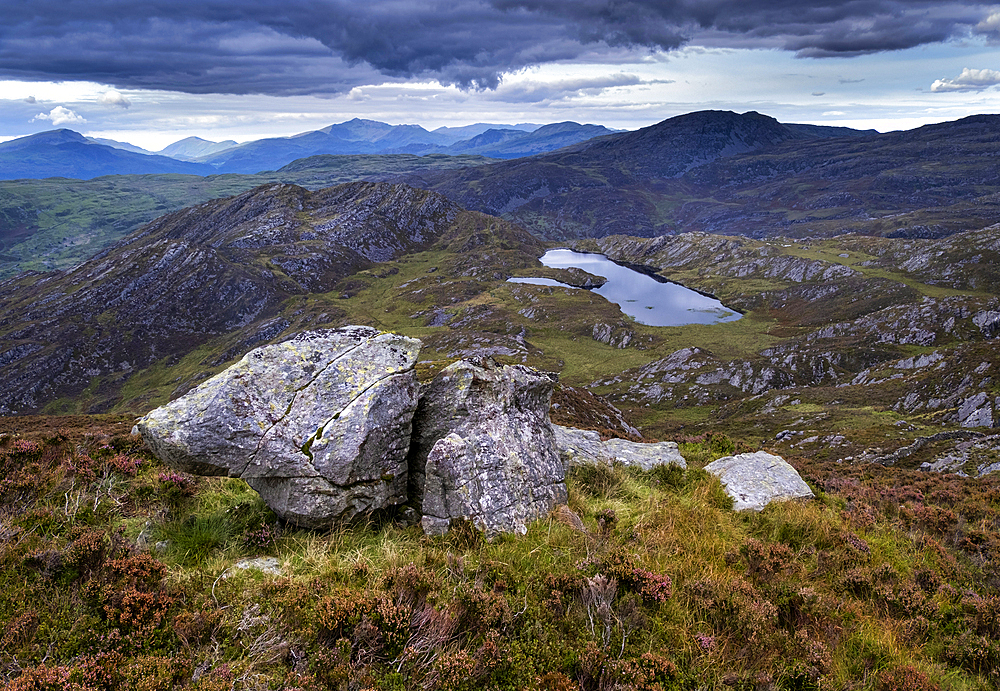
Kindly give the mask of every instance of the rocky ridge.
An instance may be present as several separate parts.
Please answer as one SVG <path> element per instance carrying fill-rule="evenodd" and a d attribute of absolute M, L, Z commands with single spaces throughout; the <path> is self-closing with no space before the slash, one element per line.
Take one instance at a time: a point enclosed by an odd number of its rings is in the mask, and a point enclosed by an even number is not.
<path fill-rule="evenodd" d="M 293 325 L 342 324 L 343 312 L 334 305 L 313 312 L 287 309 L 289 298 L 335 293 L 348 298 L 355 284 L 344 281 L 399 255 L 437 246 L 477 253 L 478 263 L 457 270 L 468 275 L 496 271 L 496 264 L 509 261 L 517 266 L 532 261 L 540 245 L 523 231 L 501 221 L 466 211 L 439 195 L 385 183 L 353 183 L 313 192 L 291 185 L 266 185 L 232 198 L 216 200 L 164 216 L 71 271 L 49 274 L 29 274 L 0 283 L 0 334 L 0 413 L 29 412 L 62 397 L 77 398 L 89 387 L 93 413 L 115 404 L 122 388 L 138 371 L 172 366 L 206 343 L 216 356 L 200 361 L 200 372 L 210 371 L 256 344 L 273 340 Z M 188 388 L 205 376 L 196 370 L 194 380 L 179 378 L 177 388 Z"/>

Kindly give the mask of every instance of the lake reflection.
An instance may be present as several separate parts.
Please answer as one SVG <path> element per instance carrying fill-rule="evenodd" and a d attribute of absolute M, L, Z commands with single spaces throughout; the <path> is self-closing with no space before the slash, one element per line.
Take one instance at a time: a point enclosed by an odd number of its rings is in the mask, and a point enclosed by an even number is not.
<path fill-rule="evenodd" d="M 622 311 L 640 323 L 652 326 L 677 326 L 689 324 L 712 324 L 737 320 L 743 315 L 727 308 L 719 301 L 677 284 L 658 281 L 650 276 L 617 264 L 602 255 L 576 252 L 565 249 L 548 250 L 540 259 L 543 265 L 555 268 L 565 268 L 576 267 L 607 279 L 606 285 L 593 290 L 611 302 L 618 304 Z M 555 286 L 572 287 L 551 279 L 535 278 L 510 278 L 511 282 Z"/>

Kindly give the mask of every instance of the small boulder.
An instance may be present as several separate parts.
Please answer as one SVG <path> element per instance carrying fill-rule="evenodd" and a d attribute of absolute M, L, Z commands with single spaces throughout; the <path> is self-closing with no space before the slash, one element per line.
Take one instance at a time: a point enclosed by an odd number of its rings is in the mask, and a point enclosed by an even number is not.
<path fill-rule="evenodd" d="M 812 498 L 814 494 L 795 469 L 781 457 L 761 451 L 720 458 L 705 466 L 705 470 L 717 476 L 725 487 L 726 492 L 734 501 L 734 510 L 747 510 L 760 511 L 772 501 L 805 498 Z"/>
<path fill-rule="evenodd" d="M 343 519 L 407 501 L 407 461 L 413 412 L 416 408 L 419 386 L 414 372 L 420 341 L 362 326 L 302 333 L 288 341 L 252 350 L 240 361 L 183 396 L 138 420 L 136 429 L 151 450 L 169 466 L 194 474 L 239 477 L 247 481 L 279 517 L 306 527 L 324 527 Z"/>
<path fill-rule="evenodd" d="M 421 508 L 424 532 L 439 535 L 447 531 L 454 519 L 466 519 L 488 534 L 504 532 L 526 533 L 528 523 L 567 501 L 564 467 L 557 454 L 548 412 L 556 376 L 519 365 L 501 366 L 486 357 L 477 361 L 461 360 L 445 368 L 423 391 L 414 420 L 414 438 L 410 457 L 411 497 Z"/>
<path fill-rule="evenodd" d="M 686 468 L 686 462 L 680 453 L 676 442 L 640 443 L 614 438 L 603 442 L 597 432 L 553 425 L 557 447 L 560 457 L 567 468 L 572 466 L 620 463 L 629 466 L 637 466 L 644 470 L 649 470 L 657 466 L 671 464 Z"/>
<path fill-rule="evenodd" d="M 266 575 L 279 576 L 283 575 L 283 571 L 280 563 L 278 559 L 274 557 L 258 557 L 256 558 L 248 558 L 237 561 L 232 567 L 241 571 L 246 571 L 251 570 L 258 571 Z M 229 576 L 229 569 L 222 576 Z"/>

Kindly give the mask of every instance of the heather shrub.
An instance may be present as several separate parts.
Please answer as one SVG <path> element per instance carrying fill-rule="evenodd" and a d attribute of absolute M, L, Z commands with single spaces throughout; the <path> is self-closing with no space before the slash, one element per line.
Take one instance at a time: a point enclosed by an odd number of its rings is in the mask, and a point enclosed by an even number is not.
<path fill-rule="evenodd" d="M 158 473 L 158 478 L 160 485 L 160 492 L 164 499 L 169 502 L 176 503 L 194 495 L 196 487 L 195 481 L 189 476 L 172 471 Z"/>
<path fill-rule="evenodd" d="M 794 556 L 790 548 L 782 544 L 764 544 L 759 540 L 752 538 L 744 543 L 740 550 L 746 564 L 746 572 L 748 576 L 762 580 L 769 580 L 782 572 L 789 567 Z"/>
<path fill-rule="evenodd" d="M 1000 664 L 997 563 L 1000 492 L 989 482 L 931 476 L 899 469 L 793 460 L 822 495 L 817 502 L 772 505 L 759 514 L 735 513 L 719 482 L 693 464 L 686 472 L 669 466 L 647 472 L 616 466 L 570 472 L 571 495 L 585 531 L 546 518 L 531 525 L 526 536 L 489 538 L 470 523 L 458 521 L 446 537 L 424 537 L 418 527 L 379 518 L 317 532 L 279 523 L 257 496 L 237 479 L 195 479 L 167 470 L 125 438 L 95 439 L 36 443 L 11 451 L 15 438 L 0 438 L 0 459 L 7 469 L 0 508 L 0 669 L 6 688 L 194 690 L 277 689 L 553 689 L 670 691 L 681 688 L 919 690 L 984 691 L 994 686 Z M 232 568 L 247 552 L 277 555 L 283 572 L 278 576 Z M 682 442 L 709 458 L 726 440 L 712 435 Z"/>
<path fill-rule="evenodd" d="M 878 691 L 937 691 L 941 688 L 930 681 L 927 676 L 910 665 L 906 665 L 881 672 L 878 676 Z"/>

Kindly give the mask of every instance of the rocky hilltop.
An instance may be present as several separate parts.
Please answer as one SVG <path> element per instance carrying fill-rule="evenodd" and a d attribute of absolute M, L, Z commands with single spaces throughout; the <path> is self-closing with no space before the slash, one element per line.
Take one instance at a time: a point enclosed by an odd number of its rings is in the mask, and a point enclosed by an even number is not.
<path fill-rule="evenodd" d="M 160 460 L 181 471 L 203 475 L 227 475 L 245 480 L 281 519 L 310 528 L 331 527 L 351 519 L 372 517 L 408 503 L 403 520 L 413 522 L 419 512 L 423 532 L 438 536 L 469 522 L 491 537 L 500 533 L 526 534 L 530 523 L 557 510 L 579 530 L 586 531 L 580 519 L 567 507 L 566 471 L 573 465 L 607 473 L 616 466 L 636 466 L 644 472 L 675 474 L 687 468 L 675 442 L 645 444 L 619 439 L 601 440 L 597 432 L 551 425 L 548 412 L 558 376 L 519 365 L 504 366 L 489 358 L 456 360 L 423 387 L 416 381 L 415 364 L 421 344 L 418 340 L 365 327 L 349 326 L 338 329 L 303 332 L 286 341 L 254 349 L 232 366 L 185 395 L 139 418 L 133 431 Z M 814 497 L 813 492 L 785 460 L 763 452 L 719 459 L 705 469 L 719 477 L 736 509 L 760 511 L 772 502 Z"/>
<path fill-rule="evenodd" d="M 916 465 L 963 457 L 969 474 L 990 466 L 987 451 L 958 449 L 970 439 L 937 439 L 943 431 L 989 435 L 999 419 L 996 363 L 999 225 L 937 239 L 846 235 L 830 239 L 753 239 L 696 232 L 652 238 L 610 236 L 574 244 L 710 294 L 744 313 L 743 319 L 719 326 L 647 327 L 623 315 L 618 306 L 584 288 L 601 283 L 597 277 L 539 266 L 544 245 L 513 223 L 463 209 L 440 195 L 400 185 L 357 183 L 312 192 L 290 185 L 271 185 L 165 216 L 71 272 L 24 275 L 0 285 L 0 376 L 6 412 L 145 411 L 185 393 L 257 345 L 278 342 L 299 331 L 359 324 L 418 338 L 424 343 L 417 373 L 425 381 L 455 359 L 486 356 L 560 373 L 563 383 L 605 396 L 632 417 L 633 427 L 618 423 L 581 395 L 555 396 L 563 424 L 640 431 L 650 437 L 696 436 L 719 429 L 787 451 L 823 456 L 885 458 L 926 438 L 932 439 L 899 462 Z M 514 276 L 543 275 L 577 288 L 506 283 Z"/>

